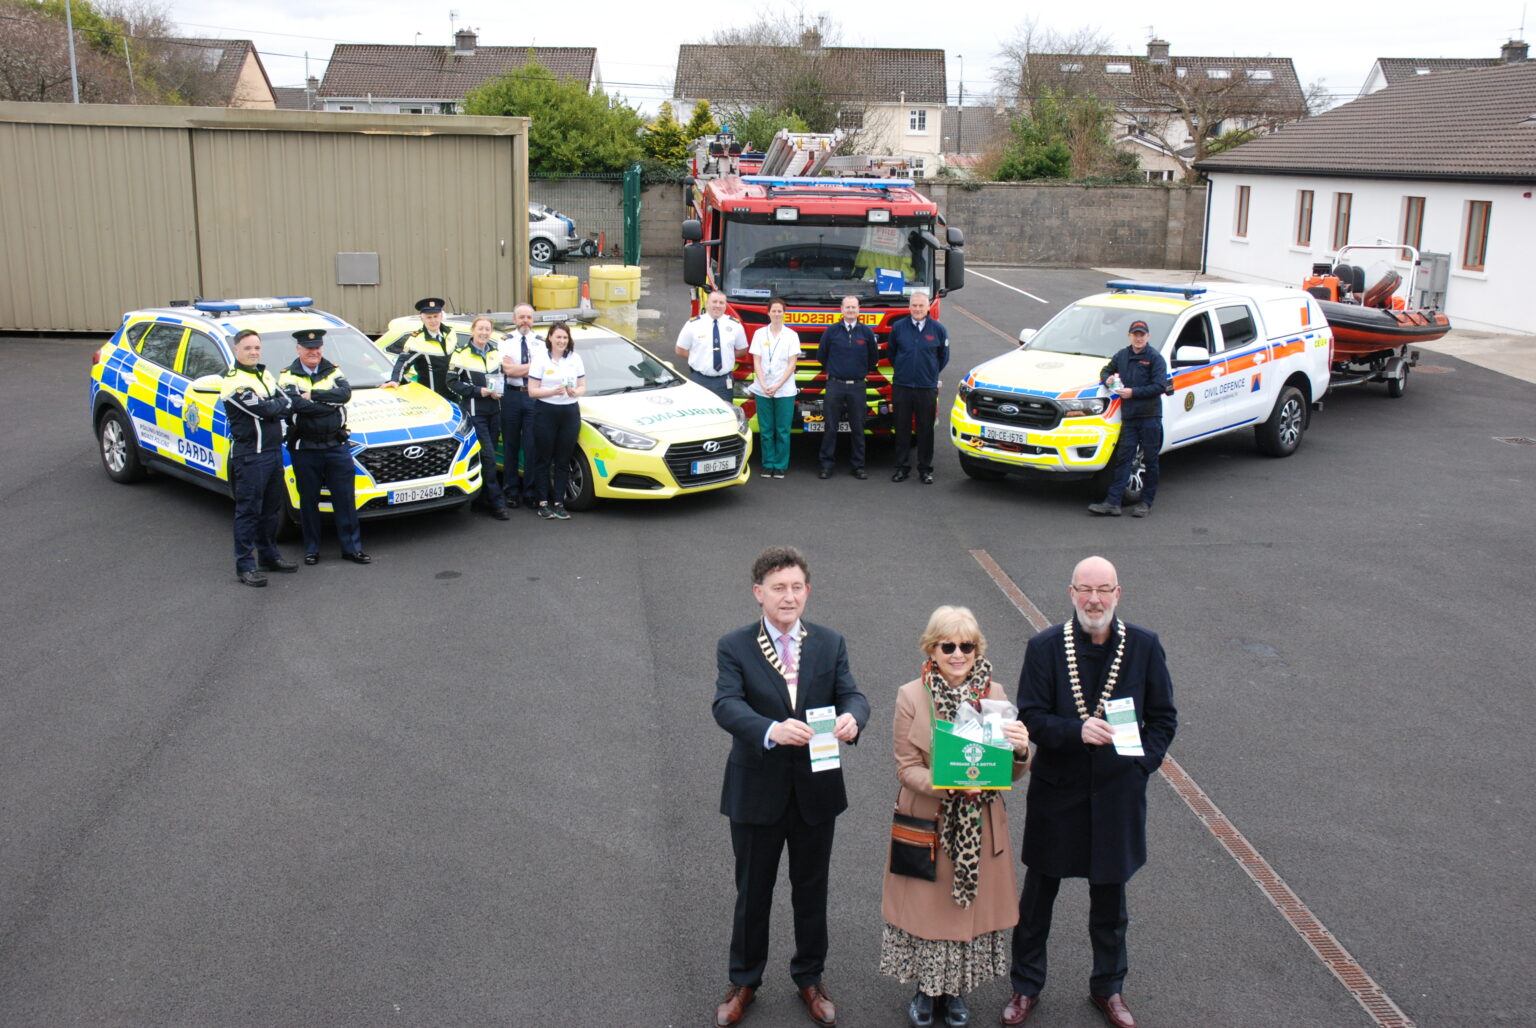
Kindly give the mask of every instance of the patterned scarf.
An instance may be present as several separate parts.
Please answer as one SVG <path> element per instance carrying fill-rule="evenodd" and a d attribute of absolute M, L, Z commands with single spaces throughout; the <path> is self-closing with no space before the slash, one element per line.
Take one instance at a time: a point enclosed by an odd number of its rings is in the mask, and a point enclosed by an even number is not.
<path fill-rule="evenodd" d="M 940 844 L 955 866 L 951 893 L 953 900 L 963 908 L 969 908 L 977 893 L 982 836 L 981 824 L 984 807 L 996 801 L 995 791 L 983 791 L 975 796 L 947 790 L 941 803 Z M 990 691 L 992 667 L 986 659 L 978 657 L 971 672 L 958 687 L 950 686 L 931 659 L 923 668 L 923 680 L 933 704 L 934 717 L 953 723 L 962 700 L 979 709 L 979 701 Z"/>

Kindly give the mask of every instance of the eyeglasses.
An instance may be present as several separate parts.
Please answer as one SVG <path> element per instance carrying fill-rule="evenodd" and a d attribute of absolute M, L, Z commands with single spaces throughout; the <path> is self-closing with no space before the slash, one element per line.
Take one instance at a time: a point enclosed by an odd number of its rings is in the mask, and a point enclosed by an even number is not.
<path fill-rule="evenodd" d="M 1118 585 L 1093 586 L 1072 584 L 1068 587 L 1079 595 L 1086 596 L 1096 593 L 1102 597 L 1106 597 L 1113 596 L 1119 589 Z"/>
<path fill-rule="evenodd" d="M 958 646 L 962 654 L 970 655 L 975 651 L 977 643 L 969 641 L 958 643 L 950 641 L 946 641 L 938 644 L 939 649 L 946 655 L 953 654 Z"/>

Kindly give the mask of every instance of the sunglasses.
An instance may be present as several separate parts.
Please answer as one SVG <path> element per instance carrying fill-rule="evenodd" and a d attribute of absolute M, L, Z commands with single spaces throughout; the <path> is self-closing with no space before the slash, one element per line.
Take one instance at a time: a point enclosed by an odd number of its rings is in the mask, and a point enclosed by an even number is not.
<path fill-rule="evenodd" d="M 946 655 L 954 654 L 957 645 L 962 654 L 968 655 L 973 653 L 977 647 L 975 642 L 967 642 L 957 643 L 950 641 L 946 641 L 938 644 L 939 649 Z"/>

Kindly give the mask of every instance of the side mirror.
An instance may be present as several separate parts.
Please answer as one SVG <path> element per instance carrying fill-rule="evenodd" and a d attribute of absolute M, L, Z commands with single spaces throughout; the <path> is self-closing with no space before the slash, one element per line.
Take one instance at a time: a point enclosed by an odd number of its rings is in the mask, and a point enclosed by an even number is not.
<path fill-rule="evenodd" d="M 1192 344 L 1184 344 L 1176 347 L 1173 362 L 1177 365 L 1198 365 L 1210 363 L 1210 354 L 1207 348 Z"/>
<path fill-rule="evenodd" d="M 214 374 L 199 377 L 193 380 L 189 387 L 190 391 L 202 394 L 207 394 L 217 397 L 221 391 L 221 380 L 223 376 Z"/>
<path fill-rule="evenodd" d="M 701 243 L 696 241 L 685 244 L 683 255 L 683 278 L 686 284 L 700 288 L 707 286 L 707 254 L 706 247 Z"/>
<path fill-rule="evenodd" d="M 963 246 L 965 241 L 963 231 L 955 227 L 947 227 L 947 243 L 952 247 L 959 247 Z"/>
<path fill-rule="evenodd" d="M 682 222 L 682 237 L 685 242 L 697 242 L 702 241 L 703 237 L 702 222 L 697 219 L 688 219 Z"/>
<path fill-rule="evenodd" d="M 1024 346 L 1031 342 L 1036 336 L 1039 330 L 1032 328 L 1021 329 L 1018 335 L 1019 346 Z"/>
<path fill-rule="evenodd" d="M 945 252 L 945 292 L 952 292 L 963 287 L 965 280 L 965 257 L 963 251 L 952 249 Z M 951 228 L 951 232 L 958 231 Z"/>

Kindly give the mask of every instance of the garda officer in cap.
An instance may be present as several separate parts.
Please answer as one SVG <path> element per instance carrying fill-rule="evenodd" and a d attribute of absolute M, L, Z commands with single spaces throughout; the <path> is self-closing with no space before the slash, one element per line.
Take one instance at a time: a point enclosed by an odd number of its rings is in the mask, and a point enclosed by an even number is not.
<path fill-rule="evenodd" d="M 481 315 L 472 321 L 470 339 L 455 349 L 450 359 L 449 387 L 454 392 L 461 410 L 469 420 L 478 438 L 482 457 L 482 490 L 475 507 L 488 510 L 497 520 L 505 521 L 510 519 L 497 477 L 494 459 L 495 449 L 501 426 L 501 400 L 506 387 L 501 354 L 492 338 L 493 322 L 489 316 Z"/>
<path fill-rule="evenodd" d="M 419 381 L 451 401 L 456 401 L 457 397 L 448 386 L 450 358 L 457 344 L 453 331 L 441 322 L 446 301 L 440 298 L 430 297 L 419 300 L 414 306 L 421 316 L 422 327 L 405 338 L 401 343 L 400 353 L 386 387 L 397 386 L 411 367 L 415 367 Z"/>
<path fill-rule="evenodd" d="M 230 434 L 228 473 L 235 502 L 234 547 L 237 577 L 243 584 L 263 588 L 268 582 L 262 571 L 296 572 L 298 565 L 283 559 L 274 542 L 286 502 L 281 445 L 284 432 L 284 419 L 291 409 L 291 400 L 261 362 L 261 336 L 253 329 L 238 331 L 233 347 L 236 364 L 221 378 L 220 391 Z"/>
<path fill-rule="evenodd" d="M 343 557 L 357 564 L 370 564 L 371 558 L 362 551 L 358 518 L 355 507 L 355 469 L 347 439 L 345 403 L 351 398 L 352 389 L 339 368 L 323 356 L 325 329 L 307 329 L 294 332 L 297 354 L 295 361 L 281 372 L 278 382 L 292 402 L 288 446 L 300 497 L 301 522 L 307 566 L 318 563 L 321 531 L 320 494 L 323 485 L 329 492 Z"/>

